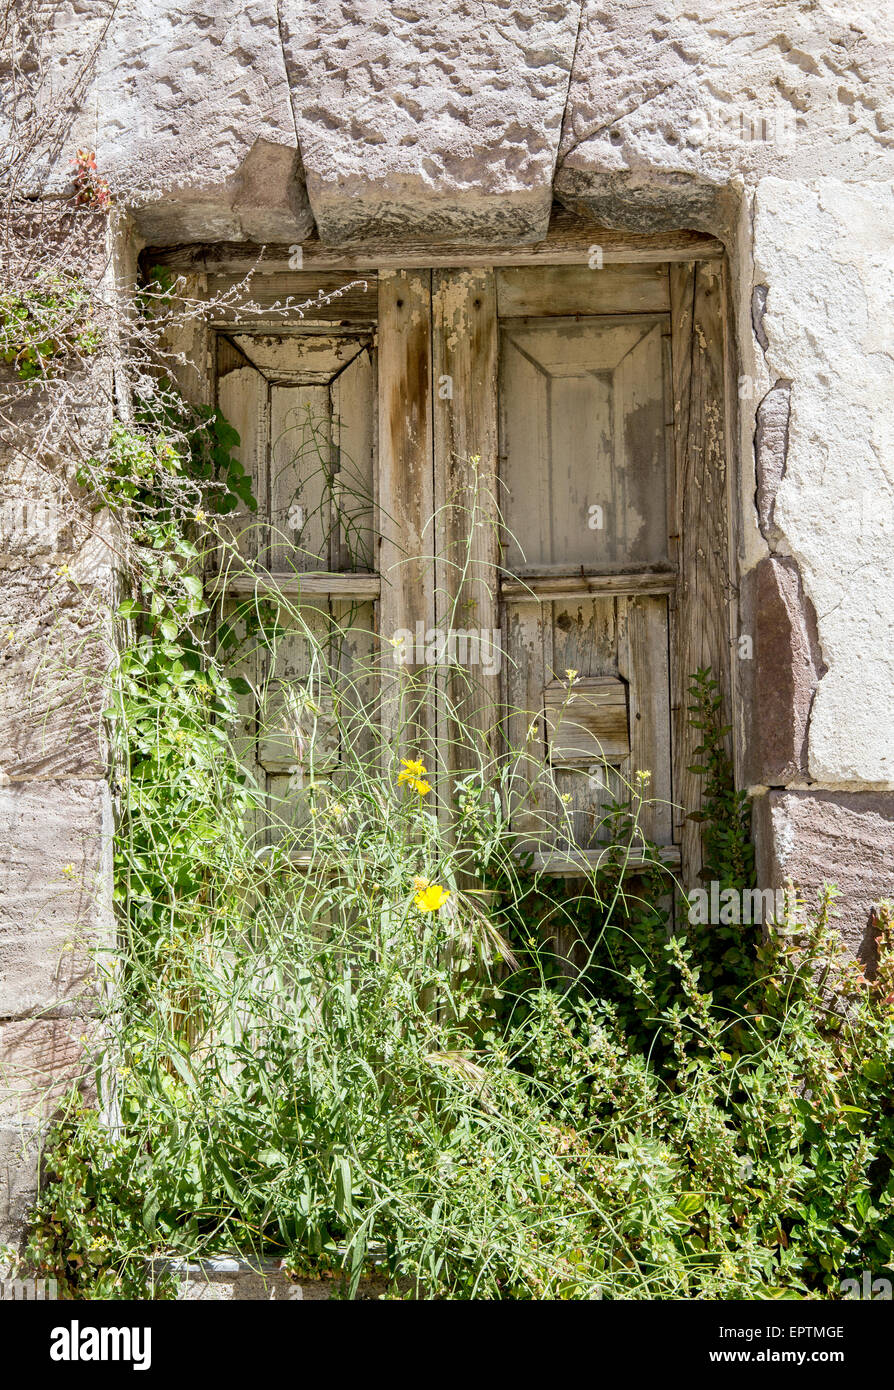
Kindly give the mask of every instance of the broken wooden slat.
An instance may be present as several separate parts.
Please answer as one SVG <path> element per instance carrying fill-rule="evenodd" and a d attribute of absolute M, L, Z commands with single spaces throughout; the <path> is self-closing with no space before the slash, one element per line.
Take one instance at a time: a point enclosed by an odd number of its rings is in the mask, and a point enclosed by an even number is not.
<path fill-rule="evenodd" d="M 570 687 L 567 682 L 551 682 L 543 692 L 545 722 L 551 762 L 554 767 L 625 758 L 630 752 L 626 685 L 620 678 L 608 676 L 579 679 Z"/>
<path fill-rule="evenodd" d="M 607 853 L 605 849 L 576 850 L 541 854 L 535 854 L 532 867 L 534 871 L 562 877 L 578 877 L 597 871 L 606 861 Z M 625 866 L 625 873 L 641 873 L 645 867 L 656 862 L 640 847 L 631 847 Z M 678 869 L 680 865 L 680 851 L 676 845 L 659 846 L 659 863 L 669 869 Z"/>
<path fill-rule="evenodd" d="M 668 569 L 644 572 L 591 575 L 570 574 L 566 576 L 519 575 L 503 579 L 501 585 L 501 596 L 504 602 L 529 602 L 533 599 L 549 600 L 568 600 L 589 595 L 615 594 L 619 595 L 640 593 L 657 594 L 672 593 L 676 575 Z"/>
<path fill-rule="evenodd" d="M 231 595 L 257 595 L 261 599 L 272 597 L 279 593 L 288 598 L 312 597 L 326 595 L 347 600 L 352 599 L 360 601 L 377 598 L 380 590 L 380 576 L 369 573 L 316 573 L 272 572 L 255 569 L 250 571 L 232 572 L 212 577 L 207 586 L 211 594 L 224 590 Z"/>

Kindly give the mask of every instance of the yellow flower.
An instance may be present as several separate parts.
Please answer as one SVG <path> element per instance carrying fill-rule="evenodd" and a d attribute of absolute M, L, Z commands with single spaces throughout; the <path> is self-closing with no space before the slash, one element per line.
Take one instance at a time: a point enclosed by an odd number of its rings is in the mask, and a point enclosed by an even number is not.
<path fill-rule="evenodd" d="M 195 518 L 196 522 L 203 522 L 206 518 L 206 513 L 200 509 L 195 512 Z"/>
<path fill-rule="evenodd" d="M 421 912 L 431 912 L 438 911 L 451 895 L 449 891 L 439 885 L 429 884 L 425 887 L 420 889 L 417 893 L 414 900 L 415 905 Z"/>
<path fill-rule="evenodd" d="M 67 863 L 63 869 L 63 873 L 67 876 L 72 876 L 75 872 L 75 865 L 72 863 Z"/>
<path fill-rule="evenodd" d="M 431 785 L 423 778 L 427 771 L 421 760 L 410 760 L 402 759 L 403 769 L 399 772 L 397 780 L 399 785 L 405 784 L 409 786 L 421 796 L 427 795 L 431 790 Z"/>
<path fill-rule="evenodd" d="M 572 685 L 580 673 L 574 669 L 565 669 L 565 675 L 570 685 L 571 683 Z"/>
<path fill-rule="evenodd" d="M 57 576 L 62 578 L 69 579 L 71 575 L 70 567 L 66 564 L 62 564 L 56 571 Z"/>

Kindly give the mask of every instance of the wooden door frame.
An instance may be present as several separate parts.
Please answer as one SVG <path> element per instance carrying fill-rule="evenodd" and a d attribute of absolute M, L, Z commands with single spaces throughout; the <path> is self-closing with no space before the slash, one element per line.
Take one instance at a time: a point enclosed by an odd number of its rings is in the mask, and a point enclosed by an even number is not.
<path fill-rule="evenodd" d="M 490 303 L 493 272 L 499 266 L 583 265 L 598 251 L 601 266 L 668 264 L 670 295 L 675 523 L 679 570 L 669 610 L 674 795 L 684 886 L 695 886 L 701 865 L 700 830 L 684 813 L 700 809 L 700 780 L 689 770 L 700 735 L 689 727 L 689 678 L 698 667 L 710 666 L 722 685 L 725 723 L 732 724 L 737 684 L 731 658 L 733 573 L 735 356 L 729 308 L 729 274 L 722 242 L 702 232 L 680 231 L 642 235 L 608 229 L 563 210 L 556 210 L 547 237 L 532 246 L 463 248 L 420 242 L 337 251 L 312 238 L 302 245 L 303 270 L 294 272 L 294 247 L 222 243 L 146 248 L 140 259 L 145 270 L 158 264 L 184 277 L 180 292 L 193 301 L 229 290 L 252 270 L 250 299 L 261 308 L 243 328 L 263 332 L 369 327 L 378 332 L 380 373 L 393 376 L 387 409 L 379 382 L 379 497 L 411 511 L 406 520 L 416 526 L 419 507 L 397 497 L 395 485 L 420 447 L 435 460 L 436 364 L 468 385 L 475 376 L 474 364 L 452 346 L 449 320 L 456 306 L 442 305 L 433 324 L 431 282 L 439 269 L 468 273 L 476 297 Z M 185 395 L 198 404 L 211 404 L 215 394 L 212 337 L 218 329 L 232 329 L 239 307 L 190 327 L 187 340 L 171 345 L 189 360 L 175 371 Z M 463 418 L 454 418 L 445 437 L 492 465 L 491 422 L 497 420 L 496 375 L 487 367 L 485 397 L 478 384 L 464 392 Z M 381 310 L 418 280 L 428 385 L 419 383 L 419 329 L 384 345 Z M 418 593 L 402 584 L 403 598 L 387 599 L 382 589 L 380 626 L 413 627 L 402 615 L 418 606 Z M 299 323 L 283 302 L 289 295 L 301 301 L 344 285 L 347 274 L 353 287 L 327 307 L 306 309 Z M 397 383 L 415 380 L 413 420 L 405 416 Z M 437 623 L 434 591 L 425 590 L 423 619 Z M 485 333 L 498 333 L 497 315 L 485 314 Z M 431 499 L 435 506 L 433 461 Z"/>

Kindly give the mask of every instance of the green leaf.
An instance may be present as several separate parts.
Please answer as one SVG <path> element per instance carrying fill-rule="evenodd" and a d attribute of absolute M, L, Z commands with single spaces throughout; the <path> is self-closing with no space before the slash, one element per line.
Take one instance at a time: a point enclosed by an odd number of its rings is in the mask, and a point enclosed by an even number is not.
<path fill-rule="evenodd" d="M 196 599 L 202 598 L 203 594 L 203 586 L 201 578 L 190 574 L 182 575 L 181 581 L 183 586 L 192 597 Z"/>

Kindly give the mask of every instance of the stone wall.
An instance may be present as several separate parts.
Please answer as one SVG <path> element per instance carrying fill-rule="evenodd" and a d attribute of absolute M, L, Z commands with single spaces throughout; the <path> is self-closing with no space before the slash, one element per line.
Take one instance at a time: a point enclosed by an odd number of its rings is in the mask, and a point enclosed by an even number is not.
<path fill-rule="evenodd" d="M 869 905 L 894 889 L 894 427 L 894 302 L 894 37 L 889 9 L 852 0 L 718 0 L 582 3 L 449 0 L 395 5 L 379 0 L 119 0 L 48 1 L 47 49 L 61 73 L 82 61 L 90 68 L 73 117 L 77 143 L 93 148 L 132 224 L 128 258 L 143 244 L 223 240 L 300 241 L 313 234 L 339 247 L 423 238 L 464 248 L 542 239 L 554 199 L 608 227 L 643 231 L 695 227 L 723 238 L 729 257 L 738 396 L 730 456 L 737 505 L 729 593 L 738 679 L 737 756 L 742 780 L 754 791 L 760 882 L 773 887 L 791 873 L 809 890 L 833 874 L 843 891 L 843 923 L 852 948 L 864 951 Z M 0 797 L 7 862 L 0 916 L 0 1025 L 6 1055 L 38 1060 L 66 1056 L 79 987 L 76 957 L 58 968 L 70 931 L 97 924 L 97 898 L 80 886 L 101 870 L 108 802 L 91 719 L 75 715 L 63 741 L 49 704 L 39 737 L 16 716 L 26 690 L 33 691 L 33 632 L 52 620 L 73 634 L 84 617 L 84 584 L 62 588 L 54 578 L 58 558 L 35 545 L 3 554 L 3 626 L 25 643 L 0 700 L 0 762 L 8 766 Z M 20 1149 L 20 1107 L 0 1121 L 0 1147 L 14 1169 Z M 68 563 L 89 588 L 105 564 L 87 544 Z M 49 189 L 65 184 L 67 148 L 50 175 Z"/>
<path fill-rule="evenodd" d="M 18 379 L 11 368 L 1 368 L 0 391 L 5 427 L 0 445 L 0 849 L 0 1244 L 20 1236 L 24 1212 L 35 1190 L 40 1128 L 71 1084 L 89 1084 L 89 1060 L 99 986 L 93 953 L 111 934 L 111 807 L 101 721 L 101 678 L 109 658 L 108 620 L 114 589 L 111 550 L 73 476 L 77 455 L 108 429 L 111 403 L 107 365 L 100 359 L 68 381 L 63 372 L 48 390 Z M 103 282 L 107 266 L 105 217 L 61 217 L 49 202 L 21 224 L 4 228 L 4 252 L 27 257 L 30 243 L 43 260 L 71 256 L 96 286 Z"/>

